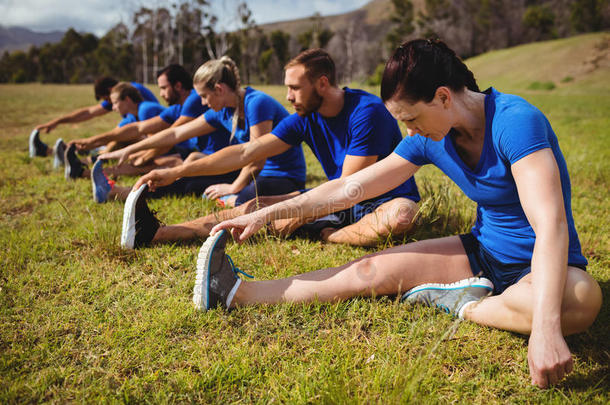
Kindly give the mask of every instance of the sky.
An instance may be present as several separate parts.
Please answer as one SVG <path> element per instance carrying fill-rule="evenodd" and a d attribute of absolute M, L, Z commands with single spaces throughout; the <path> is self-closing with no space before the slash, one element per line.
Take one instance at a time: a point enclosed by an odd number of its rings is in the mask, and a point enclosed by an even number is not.
<path fill-rule="evenodd" d="M 142 5 L 150 7 L 167 5 L 178 0 L 151 0 L 147 1 L 139 0 L 0 0 L 0 13 L 3 17 L 0 22 L 3 26 L 21 26 L 39 32 L 46 32 L 56 30 L 64 31 L 71 27 L 78 31 L 91 32 L 99 36 L 105 34 L 109 28 L 122 21 L 129 22 L 134 11 Z M 337 14 L 354 10 L 369 2 L 371 0 L 246 0 L 256 23 L 260 24 L 270 22 L 308 17 L 317 12 L 323 15 Z M 228 29 L 234 28 L 234 10 L 240 0 L 211 0 L 214 13 L 220 18 L 220 23 Z"/>

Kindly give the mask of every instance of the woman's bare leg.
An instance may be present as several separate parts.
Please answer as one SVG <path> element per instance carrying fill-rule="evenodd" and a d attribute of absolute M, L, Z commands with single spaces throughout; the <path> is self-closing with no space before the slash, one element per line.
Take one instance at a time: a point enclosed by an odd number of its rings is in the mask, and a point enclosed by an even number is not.
<path fill-rule="evenodd" d="M 241 282 L 231 305 L 246 305 L 264 303 L 299 302 L 309 302 L 313 301 L 330 302 L 343 300 L 355 296 L 388 295 L 399 294 L 417 285 L 428 283 L 450 283 L 473 276 L 468 259 L 458 235 L 444 238 L 421 241 L 399 246 L 369 255 L 339 267 L 328 268 L 283 279 L 251 282 Z"/>
<path fill-rule="evenodd" d="M 527 334 L 531 332 L 534 292 L 532 291 L 531 274 L 528 274 L 517 283 L 506 289 L 502 294 L 487 298 L 466 308 L 464 315 L 465 318 L 477 323 L 501 329 Z M 602 298 L 600 288 L 596 281 L 586 272 L 574 267 L 568 267 L 566 282 L 562 304 L 562 330 L 565 335 L 581 332 L 591 325 L 600 310 Z"/>

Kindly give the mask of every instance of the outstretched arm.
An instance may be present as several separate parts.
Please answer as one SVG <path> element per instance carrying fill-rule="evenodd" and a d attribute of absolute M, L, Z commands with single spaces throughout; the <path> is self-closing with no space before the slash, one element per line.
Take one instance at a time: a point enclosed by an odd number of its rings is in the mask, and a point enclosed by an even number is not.
<path fill-rule="evenodd" d="M 51 132 L 57 125 L 65 123 L 75 123 L 89 120 L 95 117 L 103 115 L 111 111 L 103 108 L 100 103 L 95 105 L 78 109 L 72 112 L 43 124 L 37 126 L 36 128 L 40 131 L 45 130 L 46 134 L 47 133 Z"/>
<path fill-rule="evenodd" d="M 536 235 L 531 265 L 532 273 L 532 291 L 536 292 L 533 298 L 532 325 L 528 351 L 528 361 L 532 383 L 541 387 L 546 387 L 557 382 L 572 370 L 573 364 L 571 353 L 563 337 L 561 326 L 561 310 L 566 280 L 569 239 L 565 209 L 558 167 L 551 149 L 546 148 L 535 152 L 514 163 L 511 168 L 517 187 L 522 207 Z"/>
<path fill-rule="evenodd" d="M 288 150 L 291 146 L 272 134 L 266 134 L 260 138 L 241 144 L 226 147 L 215 153 L 198 160 L 180 165 L 173 168 L 155 170 L 145 175 L 138 180 L 134 186 L 134 190 L 146 183 L 153 190 L 158 187 L 167 185 L 182 177 L 187 177 L 224 174 L 241 168 L 250 163 L 266 159 L 267 157 L 279 154 Z"/>
<path fill-rule="evenodd" d="M 349 176 L 330 181 L 294 198 L 278 203 L 231 220 L 225 221 L 215 226 L 212 230 L 212 234 L 222 229 L 231 229 L 235 241 L 243 241 L 255 233 L 264 225 L 274 220 L 297 217 L 305 218 L 320 217 L 336 211 L 351 207 L 359 202 L 383 194 L 406 181 L 420 168 L 396 154 L 392 153 L 388 157 Z"/>
<path fill-rule="evenodd" d="M 138 140 L 143 135 L 160 131 L 169 126 L 163 119 L 158 116 L 144 121 L 136 122 L 121 127 L 117 127 L 110 131 L 93 137 L 77 139 L 71 142 L 75 144 L 79 150 L 90 150 L 107 144 L 112 141 L 117 142 L 126 142 Z"/>
<path fill-rule="evenodd" d="M 198 136 L 206 135 L 213 132 L 215 128 L 208 124 L 203 116 L 200 117 L 184 124 L 180 126 L 173 126 L 165 129 L 145 139 L 119 150 L 100 155 L 100 159 L 119 159 L 119 163 L 123 163 L 129 156 L 129 155 L 142 150 L 154 149 L 169 148 L 185 140 Z"/>
<path fill-rule="evenodd" d="M 250 183 L 253 179 L 264 167 L 266 160 L 262 159 L 248 164 L 242 168 L 237 178 L 230 184 L 217 184 L 209 186 L 203 193 L 210 199 L 215 199 L 230 194 L 235 194 L 239 192 Z M 250 127 L 250 140 L 255 140 L 272 131 L 273 123 L 271 120 L 267 120 Z"/>

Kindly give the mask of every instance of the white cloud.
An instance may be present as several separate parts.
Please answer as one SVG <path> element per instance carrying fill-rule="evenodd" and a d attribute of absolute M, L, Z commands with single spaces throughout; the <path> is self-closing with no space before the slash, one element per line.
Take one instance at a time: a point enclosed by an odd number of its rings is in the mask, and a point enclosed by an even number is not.
<path fill-rule="evenodd" d="M 0 13 L 3 17 L 3 25 L 10 26 L 15 25 L 25 27 L 37 31 L 65 30 L 71 27 L 79 31 L 93 32 L 98 35 L 103 35 L 110 27 L 119 22 L 124 11 L 121 0 L 59 0 L 4 0 L 0 5 Z"/>

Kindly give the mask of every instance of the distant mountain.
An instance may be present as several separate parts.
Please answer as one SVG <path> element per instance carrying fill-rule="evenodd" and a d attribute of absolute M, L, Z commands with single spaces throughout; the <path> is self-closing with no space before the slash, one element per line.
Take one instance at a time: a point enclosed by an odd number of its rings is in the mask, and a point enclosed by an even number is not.
<path fill-rule="evenodd" d="M 4 51 L 25 50 L 29 49 L 30 46 L 39 46 L 48 43 L 52 43 L 59 42 L 65 33 L 61 31 L 55 31 L 44 33 L 36 32 L 26 28 L 15 26 L 9 27 L 1 26 L 0 24 L 0 53 L 4 53 Z"/>
<path fill-rule="evenodd" d="M 393 6 L 390 0 L 372 0 L 361 8 L 347 13 L 320 17 L 321 24 L 335 32 L 345 29 L 355 20 L 360 24 L 360 28 L 364 25 L 369 27 L 382 28 L 381 31 L 387 31 L 388 21 L 393 10 Z M 270 32 L 276 30 L 281 30 L 296 35 L 311 28 L 312 22 L 312 16 L 298 19 L 264 24 L 259 25 L 266 32 Z"/>

